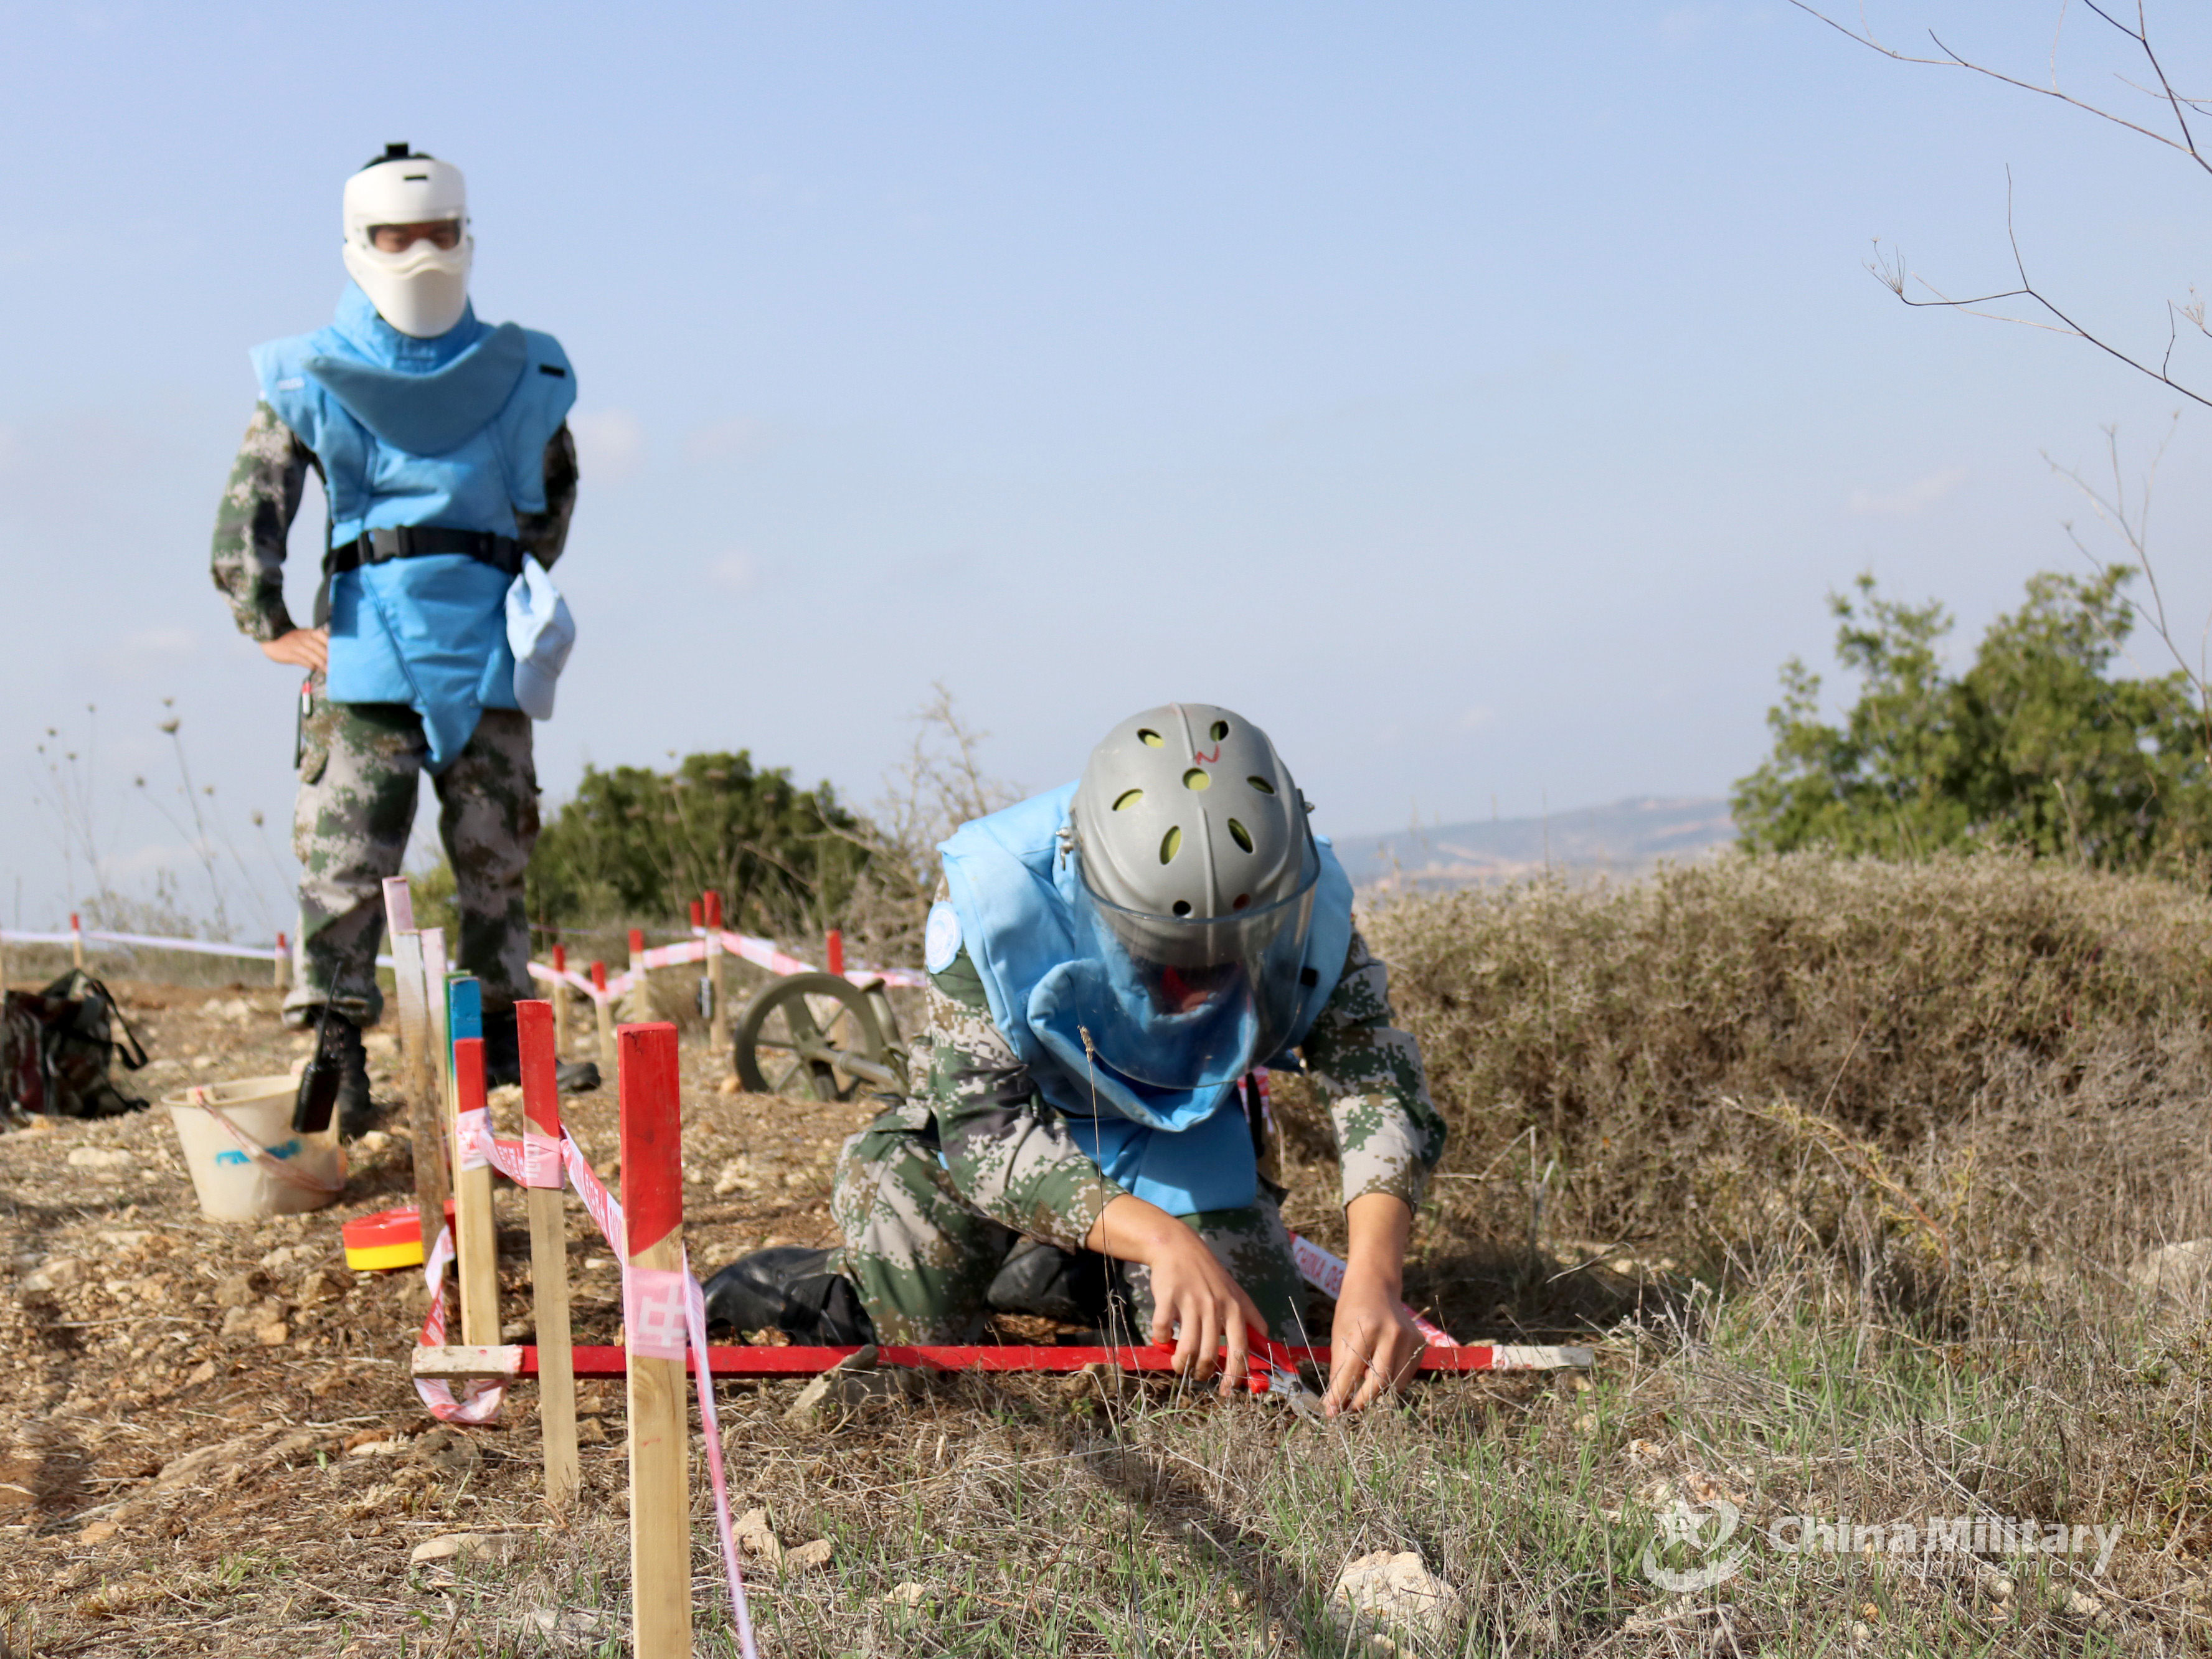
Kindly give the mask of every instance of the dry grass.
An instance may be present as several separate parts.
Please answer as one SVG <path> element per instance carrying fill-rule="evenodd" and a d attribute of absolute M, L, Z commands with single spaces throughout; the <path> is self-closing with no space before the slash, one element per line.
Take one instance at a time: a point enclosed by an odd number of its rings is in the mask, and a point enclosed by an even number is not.
<path fill-rule="evenodd" d="M 1456 1132 L 1448 1173 L 1419 1228 L 1411 1291 L 1462 1337 L 1583 1332 L 1601 1356 L 1589 1378 L 1473 1377 L 1424 1383 L 1404 1407 L 1310 1429 L 1261 1403 L 1027 1380 L 948 1379 L 811 1428 L 783 1418 L 796 1384 L 724 1385 L 726 1439 L 740 1506 L 764 1505 L 784 1546 L 828 1540 L 825 1567 L 754 1566 L 755 1612 L 769 1655 L 1346 1655 L 1358 1650 L 1322 1605 L 1347 1557 L 1413 1549 L 1464 1598 L 1464 1621 L 1401 1646 L 1425 1654 L 2160 1654 L 2212 1651 L 2212 1310 L 2203 1276 L 2138 1277 L 2147 1250 L 2204 1235 L 2203 1157 L 2212 1095 L 2201 1016 L 2212 907 L 2173 888 L 1991 860 L 1899 869 L 1789 860 L 1679 871 L 1630 889 L 1459 895 L 1397 904 L 1371 920 Z M 187 1294 L 173 1315 L 186 1353 L 216 1361 L 216 1379 L 156 1398 L 135 1327 L 94 1326 L 139 1280 L 117 1272 L 120 1289 L 0 1302 L 15 1364 L 0 1480 L 26 1489 L 0 1539 L 0 1654 L 617 1655 L 626 1620 L 620 1401 L 604 1388 L 586 1402 L 607 1441 L 586 1448 L 587 1500 L 574 1516 L 550 1517 L 533 1498 L 530 1395 L 459 1449 L 426 1429 L 398 1381 L 405 1297 L 389 1280 L 355 1280 L 278 1349 L 221 1337 Z M 744 1186 L 692 1188 L 695 1258 L 705 1265 L 770 1237 L 821 1237 L 826 1152 L 865 1108 L 791 1108 L 720 1093 L 690 1053 L 686 1161 L 709 1177 L 744 1152 Z M 270 1242 L 193 1223 L 161 1182 L 67 1189 L 66 1147 L 158 1140 L 143 1119 L 0 1141 L 0 1214 L 13 1250 L 99 1251 L 103 1230 L 151 1228 L 231 1273 Z M 2106 1571 L 2069 1556 L 1785 1554 L 1766 1529 L 1797 1514 L 1857 1521 L 2019 1516 L 2123 1528 Z M 1737 1571 L 1711 1588 L 1674 1595 L 1645 1573 L 1662 1518 L 1675 1503 L 1741 1511 Z M 1328 1237 L 1334 1177 L 1310 1108 L 1289 1100 L 1292 1223 Z M 408 1567 L 413 1541 L 461 1527 L 520 1539 L 516 1559 L 448 1571 Z M 701 1482 L 695 1563 L 702 1652 L 731 1653 Z M 609 1274 L 582 1269 L 582 1322 L 604 1337 L 616 1316 Z M 195 1445 L 229 1449 L 166 1489 L 156 1471 Z M 400 1442 L 392 1457 L 345 1455 L 344 1440 L 367 1431 Z M 198 1266 L 149 1254 L 128 1275 L 188 1277 Z M 611 1150 L 605 1101 L 579 1106 L 585 1133 Z M 1677 1545 L 1651 1557 L 1671 1569 L 1722 1558 Z M 155 1021 L 172 1046 L 192 1036 L 181 1009 Z"/>

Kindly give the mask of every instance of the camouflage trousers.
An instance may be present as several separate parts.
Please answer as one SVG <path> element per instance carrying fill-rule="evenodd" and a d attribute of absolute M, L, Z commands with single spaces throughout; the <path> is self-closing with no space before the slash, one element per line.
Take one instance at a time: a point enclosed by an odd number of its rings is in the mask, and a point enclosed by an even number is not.
<path fill-rule="evenodd" d="M 959 1196 L 940 1160 L 927 1105 L 912 1101 L 889 1109 L 844 1144 L 832 1193 L 831 1211 L 843 1240 L 830 1265 L 854 1283 L 881 1340 L 896 1343 L 963 1343 L 975 1340 L 988 1315 L 986 1291 L 1020 1235 L 979 1212 Z M 1305 1294 L 1276 1200 L 1264 1191 L 1253 1206 L 1182 1216 L 1255 1303 L 1278 1340 L 1306 1342 Z M 1121 1263 L 1120 1281 L 1129 1304 L 1133 1335 L 1115 1334 L 1119 1340 L 1147 1341 L 1154 1306 L 1148 1268 Z"/>
<path fill-rule="evenodd" d="M 295 1026 L 313 1024 L 325 1004 L 362 1025 L 375 1024 L 383 1005 L 374 964 L 384 932 L 382 881 L 400 872 L 428 753 L 418 714 L 404 705 L 332 702 L 323 698 L 319 677 L 306 726 L 294 825 L 294 849 L 302 867 L 295 984 L 286 1001 L 286 1018 Z M 441 803 L 439 830 L 456 880 L 460 936 L 447 948 L 455 968 L 478 976 L 488 1011 L 531 995 L 524 877 L 539 827 L 531 719 L 516 710 L 486 710 L 462 753 L 431 781 Z"/>

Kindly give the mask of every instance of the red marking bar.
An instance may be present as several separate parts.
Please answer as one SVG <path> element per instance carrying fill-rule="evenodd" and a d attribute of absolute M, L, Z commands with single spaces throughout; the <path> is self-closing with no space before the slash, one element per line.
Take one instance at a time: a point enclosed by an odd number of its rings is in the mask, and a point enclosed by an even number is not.
<path fill-rule="evenodd" d="M 1172 1370 L 1172 1347 L 983 1346 L 884 1346 L 878 1349 L 879 1365 L 991 1373 L 1069 1373 L 1095 1364 L 1145 1373 Z M 1420 1369 L 1425 1373 L 1589 1368 L 1595 1357 L 1589 1347 L 1528 1345 L 1474 1346 L 1425 1350 Z M 752 1378 L 816 1375 L 831 1369 L 860 1350 L 852 1347 L 718 1346 L 708 1349 L 710 1373 L 717 1377 Z M 575 1376 L 604 1377 L 626 1375 L 627 1350 L 615 1346 L 585 1346 L 574 1348 Z M 1281 1351 L 1293 1361 L 1328 1368 L 1328 1348 L 1292 1346 Z M 522 1346 L 520 1375 L 536 1375 L 538 1352 L 534 1346 Z"/>

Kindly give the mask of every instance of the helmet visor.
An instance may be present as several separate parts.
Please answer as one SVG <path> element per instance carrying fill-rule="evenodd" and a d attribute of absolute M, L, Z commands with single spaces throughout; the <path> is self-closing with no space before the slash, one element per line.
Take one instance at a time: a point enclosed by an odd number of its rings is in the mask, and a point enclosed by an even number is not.
<path fill-rule="evenodd" d="M 368 226 L 365 234 L 368 246 L 378 252 L 392 255 L 404 253 L 421 241 L 442 252 L 458 247 L 464 234 L 462 222 L 457 217 L 402 223 L 381 223 Z"/>
<path fill-rule="evenodd" d="M 1146 915 L 1115 905 L 1083 883 L 1077 930 L 1091 963 L 1080 1017 L 1099 1060 L 1128 1079 L 1152 1086 L 1182 1090 L 1226 1083 L 1280 1051 L 1292 1030 L 1305 991 L 1300 979 L 1321 865 L 1310 845 L 1298 890 L 1273 904 L 1221 917 L 1181 919 Z"/>

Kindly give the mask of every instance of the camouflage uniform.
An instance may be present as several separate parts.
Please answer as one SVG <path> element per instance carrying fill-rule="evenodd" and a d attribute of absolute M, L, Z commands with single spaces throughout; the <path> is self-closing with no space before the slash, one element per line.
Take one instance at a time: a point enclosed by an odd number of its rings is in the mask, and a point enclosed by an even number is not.
<path fill-rule="evenodd" d="M 301 864 L 299 975 L 286 1006 L 292 1024 L 308 1024 L 325 1002 L 358 1024 L 374 1024 L 382 1009 L 374 963 L 383 931 L 381 880 L 400 871 L 428 750 L 418 714 L 407 706 L 326 702 L 319 674 L 311 679 L 312 708 L 304 723 L 293 848 Z M 539 826 L 530 719 L 516 710 L 487 709 L 463 753 L 433 782 L 441 802 L 440 830 L 456 879 L 461 923 L 456 963 L 482 979 L 487 1008 L 495 1009 L 531 994 L 523 878 Z M 283 597 L 286 543 L 309 469 L 320 470 L 313 454 L 264 401 L 256 406 L 216 518 L 211 572 L 241 631 L 259 642 L 276 639 L 296 627 Z M 549 568 L 561 556 L 574 506 L 578 477 L 572 437 L 564 425 L 547 445 L 544 459 L 547 511 L 516 514 L 522 548 Z"/>
<path fill-rule="evenodd" d="M 1072 1139 L 1062 1115 L 1034 1089 L 1026 1068 L 991 1018 L 980 976 L 964 949 L 927 990 L 927 1028 L 915 1051 L 919 1094 L 886 1111 L 844 1145 L 831 1202 L 844 1242 L 830 1264 L 855 1284 L 881 1337 L 890 1341 L 957 1342 L 969 1340 L 983 1320 L 985 1291 L 1018 1235 L 1076 1250 L 1109 1203 L 1123 1192 Z M 1447 1129 L 1428 1097 L 1415 1039 L 1392 1026 L 1385 967 L 1354 932 L 1343 976 L 1308 1034 L 1300 1053 L 1328 1100 L 1341 1162 L 1344 1202 L 1373 1192 L 1390 1193 L 1416 1208 L 1443 1147 Z M 1253 1206 L 1184 1216 L 1253 1300 L 1279 1340 L 1303 1339 L 1305 1297 L 1279 1211 L 1279 1195 L 1265 1182 Z M 1148 1274 L 1133 1263 L 1122 1269 L 1140 1340 L 1152 1316 Z"/>

